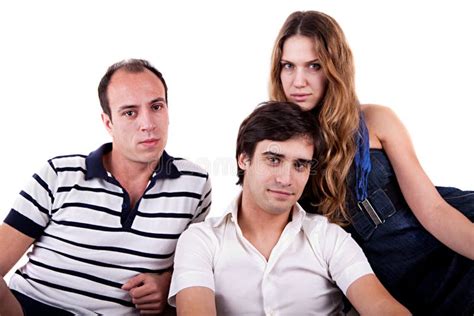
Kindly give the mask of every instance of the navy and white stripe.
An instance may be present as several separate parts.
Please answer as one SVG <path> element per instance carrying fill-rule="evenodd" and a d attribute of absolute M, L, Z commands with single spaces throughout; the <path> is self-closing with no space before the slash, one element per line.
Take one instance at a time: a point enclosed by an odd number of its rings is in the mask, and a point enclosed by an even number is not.
<path fill-rule="evenodd" d="M 11 278 L 10 287 L 38 301 L 79 314 L 97 313 L 104 314 L 136 314 L 127 292 L 120 289 L 123 283 L 137 274 L 145 272 L 160 272 L 172 266 L 177 237 L 192 223 L 202 221 L 208 213 L 211 202 L 211 187 L 207 172 L 189 161 L 171 157 L 165 151 L 159 165 L 153 174 L 143 196 L 136 204 L 135 208 L 131 209 L 128 195 L 116 180 L 103 167 L 102 156 L 111 150 L 111 144 L 106 144 L 88 156 L 80 155 L 61 156 L 51 159 L 39 173 L 35 174 L 27 186 L 20 194 L 5 222 L 20 231 L 36 239 L 27 264 L 21 268 Z"/>

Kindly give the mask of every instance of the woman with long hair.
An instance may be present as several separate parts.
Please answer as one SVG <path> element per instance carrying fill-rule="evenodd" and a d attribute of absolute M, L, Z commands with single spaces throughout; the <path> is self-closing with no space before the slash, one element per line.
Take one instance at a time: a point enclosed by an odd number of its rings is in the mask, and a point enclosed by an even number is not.
<path fill-rule="evenodd" d="M 317 149 L 317 172 L 312 175 L 308 183 L 306 193 L 301 203 L 307 211 L 320 213 L 347 229 L 362 247 L 376 274 L 391 293 L 415 314 L 455 314 L 472 313 L 474 306 L 474 193 L 451 188 L 434 186 L 420 165 L 406 129 L 394 113 L 387 107 L 359 103 L 355 90 L 353 57 L 343 32 L 337 22 L 331 17 L 323 13 L 314 11 L 293 12 L 287 19 L 278 34 L 273 50 L 269 88 L 271 100 L 291 101 L 314 113 L 319 121 L 323 144 L 322 148 Z"/>

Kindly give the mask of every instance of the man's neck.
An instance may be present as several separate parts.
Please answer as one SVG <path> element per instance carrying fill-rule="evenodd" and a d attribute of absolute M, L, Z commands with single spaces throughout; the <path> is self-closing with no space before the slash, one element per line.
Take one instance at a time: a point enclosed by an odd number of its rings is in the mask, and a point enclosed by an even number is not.
<path fill-rule="evenodd" d="M 125 159 L 122 155 L 118 154 L 112 150 L 112 151 L 103 157 L 104 168 L 113 175 L 113 176 L 127 192 L 129 195 L 133 205 L 135 205 L 136 201 L 142 196 L 150 179 L 150 178 L 154 171 L 158 162 L 142 163 L 135 162 Z"/>
<path fill-rule="evenodd" d="M 126 158 L 122 155 L 113 150 L 107 154 L 103 157 L 103 161 L 105 169 L 111 173 L 114 177 L 119 178 L 132 180 L 137 178 L 149 178 L 152 174 L 157 166 L 158 160 L 151 162 L 147 163 L 135 162 L 130 160 Z"/>
<path fill-rule="evenodd" d="M 242 195 L 238 211 L 238 223 L 241 230 L 246 239 L 268 260 L 273 249 L 277 243 L 283 231 L 290 219 L 292 208 L 287 212 L 280 214 L 271 214 L 259 209 L 254 205 L 250 205 L 246 200 L 244 195 Z"/>

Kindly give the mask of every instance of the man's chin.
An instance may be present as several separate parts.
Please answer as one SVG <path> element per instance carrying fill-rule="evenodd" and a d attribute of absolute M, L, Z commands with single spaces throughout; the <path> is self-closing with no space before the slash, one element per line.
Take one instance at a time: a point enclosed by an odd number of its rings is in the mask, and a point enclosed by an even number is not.
<path fill-rule="evenodd" d="M 272 203 L 272 204 L 270 208 L 269 213 L 276 215 L 282 214 L 291 211 L 292 208 L 295 203 L 287 201 L 283 202 L 279 201 L 280 202 Z"/>

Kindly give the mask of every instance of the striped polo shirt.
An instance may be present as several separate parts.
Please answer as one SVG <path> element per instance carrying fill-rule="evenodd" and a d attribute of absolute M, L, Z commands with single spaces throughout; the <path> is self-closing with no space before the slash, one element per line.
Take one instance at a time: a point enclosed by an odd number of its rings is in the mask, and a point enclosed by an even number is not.
<path fill-rule="evenodd" d="M 192 223 L 202 221 L 209 211 L 211 200 L 211 188 L 208 173 L 198 166 L 186 160 L 172 157 L 164 152 L 150 179 L 144 194 L 132 210 L 129 195 L 115 179 L 103 166 L 102 156 L 112 150 L 112 144 L 108 143 L 88 155 L 77 155 L 61 156 L 50 159 L 40 172 L 34 175 L 17 199 L 5 220 L 7 224 L 35 239 L 32 250 L 28 254 L 29 261 L 13 275 L 10 282 L 11 288 L 41 302 L 81 315 L 94 314 L 116 315 L 137 313 L 127 291 L 122 290 L 121 286 L 131 278 L 141 273 L 159 273 L 171 267 L 178 237 Z"/>

